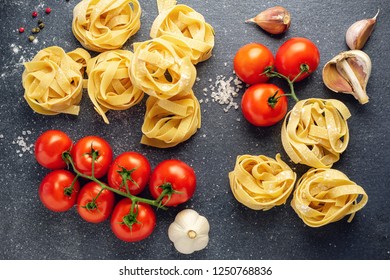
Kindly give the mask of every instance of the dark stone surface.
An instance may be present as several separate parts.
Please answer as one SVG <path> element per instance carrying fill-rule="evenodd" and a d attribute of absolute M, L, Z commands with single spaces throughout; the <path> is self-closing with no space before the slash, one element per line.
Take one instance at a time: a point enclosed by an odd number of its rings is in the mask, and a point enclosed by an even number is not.
<path fill-rule="evenodd" d="M 106 125 L 96 114 L 86 94 L 81 103 L 81 114 L 77 117 L 62 115 L 52 117 L 35 114 L 23 99 L 23 89 L 21 84 L 22 62 L 30 60 L 41 49 L 55 44 L 69 51 L 81 46 L 71 32 L 72 11 L 77 1 L 51 1 L 52 14 L 44 15 L 45 1 L 2 0 L 0 4 L 2 37 L 0 41 L 1 56 L 0 91 L 2 99 L 0 106 L 0 259 L 390 259 L 390 233 L 389 126 L 388 109 L 390 104 L 389 87 L 389 74 L 390 12 L 387 0 L 359 1 L 235 1 L 231 0 L 211 1 L 178 1 L 196 8 L 214 26 L 216 34 L 216 45 L 211 59 L 198 65 L 198 79 L 193 90 L 202 101 L 202 127 L 191 139 L 175 148 L 164 150 L 139 145 L 145 103 L 127 111 L 109 113 L 110 125 Z M 273 156 L 278 152 L 287 161 L 280 139 L 281 123 L 269 128 L 255 128 L 244 120 L 239 110 L 230 109 L 226 114 L 222 105 L 212 102 L 210 86 L 214 85 L 218 75 L 233 77 L 232 60 L 237 48 L 254 40 L 266 44 L 274 53 L 287 38 L 305 36 L 317 44 L 321 53 L 321 63 L 318 70 L 308 79 L 295 86 L 301 99 L 312 97 L 340 99 L 348 106 L 352 114 L 349 124 L 351 137 L 348 148 L 334 168 L 339 169 L 365 189 L 369 196 L 369 201 L 365 208 L 357 214 L 350 224 L 343 220 L 321 228 L 313 229 L 305 226 L 290 206 L 291 196 L 286 205 L 264 212 L 251 210 L 239 204 L 231 193 L 227 175 L 233 168 L 237 155 L 246 153 Z M 37 164 L 30 151 L 35 139 L 47 129 L 62 129 L 75 140 L 89 134 L 100 135 L 112 143 L 115 155 L 131 149 L 147 155 L 153 167 L 163 159 L 178 158 L 192 165 L 198 176 L 198 186 L 194 197 L 187 204 L 165 211 L 157 211 L 158 224 L 152 236 L 139 243 L 123 243 L 112 234 L 108 222 L 96 225 L 84 222 L 73 209 L 66 213 L 54 213 L 44 208 L 38 198 L 37 187 L 48 171 Z M 333 94 L 322 83 L 321 70 L 324 64 L 338 53 L 347 49 L 344 37 L 348 26 L 358 20 L 375 15 L 377 8 L 381 9 L 376 29 L 364 50 L 372 58 L 373 68 L 367 90 L 371 101 L 362 107 L 352 96 Z M 208 218 L 211 226 L 209 246 L 204 250 L 188 256 L 178 254 L 167 237 L 167 229 L 177 212 L 187 207 L 193 208 Z M 270 36 L 254 25 L 244 24 L 244 20 L 273 5 L 283 5 L 292 13 L 292 24 L 290 30 L 282 36 Z M 141 1 L 143 11 L 141 30 L 124 46 L 130 50 L 133 42 L 149 39 L 149 31 L 157 12 L 156 1 Z M 27 42 L 29 30 L 36 26 L 37 19 L 32 19 L 31 13 L 35 9 L 41 14 L 46 26 L 38 36 L 38 44 Z M 300 176 L 308 168 L 291 164 Z M 27 29 L 23 35 L 16 31 L 21 25 Z M 203 88 L 209 89 L 205 97 Z M 21 146 L 31 147 L 24 151 Z M 146 190 L 143 195 L 150 196 Z"/>

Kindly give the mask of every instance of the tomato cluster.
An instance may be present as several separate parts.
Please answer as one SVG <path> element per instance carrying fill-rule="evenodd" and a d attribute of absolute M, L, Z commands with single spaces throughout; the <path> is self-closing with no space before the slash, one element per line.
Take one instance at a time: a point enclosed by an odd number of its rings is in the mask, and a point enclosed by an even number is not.
<path fill-rule="evenodd" d="M 147 158 L 141 154 L 133 151 L 125 152 L 119 155 L 113 161 L 113 153 L 110 144 L 102 138 L 97 136 L 87 136 L 80 139 L 74 144 L 67 134 L 58 130 L 48 130 L 39 136 L 35 144 L 35 157 L 38 163 L 52 171 L 44 177 L 39 187 L 39 197 L 45 207 L 56 212 L 66 211 L 75 206 L 80 216 L 85 220 L 92 223 L 99 223 L 106 220 L 111 216 L 110 222 L 112 231 L 119 239 L 130 242 L 139 241 L 149 236 L 154 230 L 156 223 L 156 216 L 151 206 L 162 208 L 173 206 L 186 202 L 193 196 L 196 186 L 196 176 L 194 170 L 184 162 L 176 159 L 165 160 L 159 163 L 153 171 Z M 136 196 L 144 190 L 148 184 L 153 200 Z M 87 179 L 87 183 L 81 187 L 79 178 Z M 73 168 L 73 172 L 66 170 L 67 165 Z M 123 198 L 116 204 L 116 196 Z M 102 178 L 107 179 L 108 184 L 102 182 Z"/>
<path fill-rule="evenodd" d="M 293 83 L 303 80 L 311 74 L 318 67 L 320 60 L 320 55 L 318 49 L 314 43 L 305 38 L 291 38 L 281 45 L 278 50 L 275 57 L 267 47 L 259 43 L 250 43 L 240 48 L 235 55 L 233 62 L 236 75 L 244 82 L 251 85 L 244 93 L 241 103 L 242 112 L 245 118 L 252 124 L 256 126 L 271 126 L 283 119 L 287 112 L 288 102 L 286 96 L 291 96 L 297 100 L 293 87 Z M 273 84 L 266 83 L 272 77 L 284 78 L 290 85 L 290 93 L 284 94 L 282 89 Z"/>

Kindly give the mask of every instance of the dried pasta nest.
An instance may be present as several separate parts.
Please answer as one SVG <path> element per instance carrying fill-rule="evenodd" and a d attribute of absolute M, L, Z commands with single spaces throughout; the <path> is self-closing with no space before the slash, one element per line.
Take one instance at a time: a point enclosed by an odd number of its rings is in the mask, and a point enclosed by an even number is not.
<path fill-rule="evenodd" d="M 300 218 L 310 227 L 319 227 L 339 220 L 350 214 L 348 221 L 350 223 L 356 212 L 363 208 L 368 201 L 368 197 L 363 188 L 350 180 L 345 174 L 337 170 L 324 168 L 318 169 L 312 168 L 299 179 L 291 204 L 293 208 Z"/>
<path fill-rule="evenodd" d="M 183 45 L 189 47 L 191 50 L 190 55 L 192 63 L 196 64 L 211 57 L 213 46 L 214 48 L 214 31 L 211 25 L 205 22 L 203 15 L 202 15 L 186 5 L 177 5 L 161 11 L 153 23 L 150 34 L 153 39 L 165 35 L 171 35 L 176 38 L 176 44 Z"/>
<path fill-rule="evenodd" d="M 140 143 L 159 148 L 169 148 L 187 140 L 194 134 L 201 125 L 200 105 L 193 92 L 190 89 L 188 92 L 184 92 L 168 100 L 166 99 L 161 99 L 151 96 L 147 99 L 146 106 L 146 111 L 144 121 L 142 128 L 143 136 Z"/>
<path fill-rule="evenodd" d="M 229 173 L 230 186 L 235 198 L 244 205 L 255 210 L 268 210 L 276 206 L 284 204 L 292 192 L 296 179 L 296 174 L 281 158 L 280 154 L 277 154 L 275 159 L 262 155 L 258 156 L 246 155 L 242 155 L 237 157 L 236 163 L 233 171 Z"/>
<path fill-rule="evenodd" d="M 95 107 L 95 109 L 102 117 L 106 123 L 109 123 L 106 113 L 109 110 L 125 110 L 139 103 L 142 99 L 144 95 L 143 92 L 132 84 L 129 73 L 129 68 L 133 54 L 131 51 L 123 50 L 115 50 L 105 52 L 91 59 L 88 63 L 87 70 L 88 78 L 88 94 Z"/>
<path fill-rule="evenodd" d="M 320 168 L 330 168 L 333 164 L 339 160 L 341 154 L 347 147 L 349 139 L 349 132 L 347 120 L 351 115 L 347 107 L 341 101 L 330 99 L 328 100 L 311 98 L 313 99 L 302 100 L 296 103 L 294 107 L 286 116 L 282 128 L 281 137 L 283 146 L 286 152 L 293 162 L 307 165 L 311 167 Z"/>
<path fill-rule="evenodd" d="M 75 6 L 73 13 L 72 30 L 74 35 L 84 48 L 94 51 L 99 52 L 121 48 L 131 36 L 135 34 L 140 28 L 140 24 L 141 8 L 138 0 L 119 0 L 115 1 L 109 0 L 84 0 Z"/>
<path fill-rule="evenodd" d="M 90 56 L 88 52 L 80 48 L 67 54 L 61 47 L 53 46 L 40 50 L 31 61 L 24 64 L 25 68 L 22 77 L 22 83 L 25 90 L 24 97 L 29 105 L 35 112 L 46 115 L 55 115 L 60 113 L 64 113 L 77 115 L 79 112 L 79 104 L 82 97 L 84 67 Z"/>
<path fill-rule="evenodd" d="M 196 70 L 187 54 L 188 50 L 184 49 L 180 46 L 174 44 L 163 36 L 154 39 L 139 43 L 134 43 L 134 56 L 131 63 L 130 74 L 132 80 L 135 85 L 149 95 L 161 99 L 168 99 L 182 92 L 188 92 L 192 87 L 196 78 Z"/>

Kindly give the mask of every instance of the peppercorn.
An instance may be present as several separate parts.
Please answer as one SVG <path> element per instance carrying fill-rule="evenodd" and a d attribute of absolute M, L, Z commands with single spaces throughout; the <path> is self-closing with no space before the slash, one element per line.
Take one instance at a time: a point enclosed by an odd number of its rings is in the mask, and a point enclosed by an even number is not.
<path fill-rule="evenodd" d="M 43 23 L 43 20 L 41 19 L 39 19 L 37 23 L 39 24 Z"/>
<path fill-rule="evenodd" d="M 33 34 L 38 33 L 40 32 L 40 28 L 38 26 L 37 28 L 33 28 L 31 31 Z"/>
<path fill-rule="evenodd" d="M 35 18 L 38 16 L 38 13 L 35 11 L 32 12 L 32 17 Z"/>
<path fill-rule="evenodd" d="M 30 42 L 34 41 L 35 37 L 31 35 L 31 36 L 28 37 L 28 39 Z"/>
<path fill-rule="evenodd" d="M 51 8 L 47 7 L 49 8 L 46 8 L 45 12 L 46 14 L 50 14 L 51 12 Z"/>
<path fill-rule="evenodd" d="M 24 27 L 21 27 L 18 29 L 19 33 L 24 33 L 25 29 Z"/>
<path fill-rule="evenodd" d="M 43 29 L 45 26 L 45 24 L 43 23 L 41 23 L 38 25 L 39 29 Z"/>

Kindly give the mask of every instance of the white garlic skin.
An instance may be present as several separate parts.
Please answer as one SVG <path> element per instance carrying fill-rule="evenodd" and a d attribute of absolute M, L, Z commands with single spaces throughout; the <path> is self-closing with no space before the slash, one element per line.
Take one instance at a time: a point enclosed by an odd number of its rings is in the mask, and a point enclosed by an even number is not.
<path fill-rule="evenodd" d="M 348 29 L 346 33 L 346 42 L 348 46 L 351 50 L 361 50 L 364 46 L 368 40 L 373 31 L 376 24 L 376 19 L 379 13 L 379 10 L 376 15 L 373 18 L 360 20 L 352 24 Z"/>

